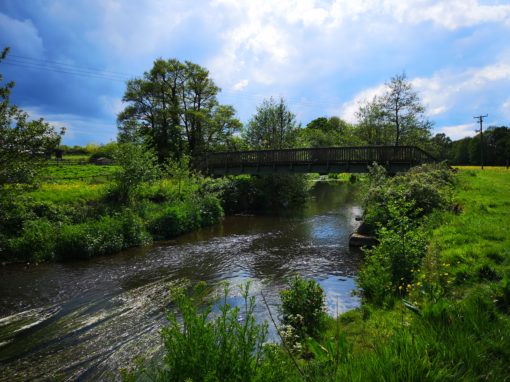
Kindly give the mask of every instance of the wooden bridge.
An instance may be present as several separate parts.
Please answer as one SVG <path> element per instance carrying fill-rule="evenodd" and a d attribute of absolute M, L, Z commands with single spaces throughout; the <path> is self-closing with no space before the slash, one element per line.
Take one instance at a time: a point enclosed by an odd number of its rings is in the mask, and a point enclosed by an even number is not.
<path fill-rule="evenodd" d="M 208 153 L 199 166 L 204 172 L 213 175 L 259 174 L 278 173 L 360 173 L 368 171 L 368 167 L 375 162 L 385 167 L 388 171 L 393 173 L 405 171 L 414 166 L 425 163 L 435 163 L 436 159 L 420 148 L 413 146 L 365 146 L 363 147 L 343 147 L 267 150 Z"/>

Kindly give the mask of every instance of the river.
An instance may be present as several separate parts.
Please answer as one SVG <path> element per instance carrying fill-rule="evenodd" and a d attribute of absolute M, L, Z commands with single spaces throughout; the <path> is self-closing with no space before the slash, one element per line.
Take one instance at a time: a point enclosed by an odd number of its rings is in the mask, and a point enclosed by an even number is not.
<path fill-rule="evenodd" d="M 251 291 L 257 298 L 256 313 L 258 320 L 268 320 L 267 308 L 261 303 L 260 292 L 264 293 L 274 316 L 278 315 L 279 293 L 289 277 L 297 273 L 317 280 L 326 292 L 328 309 L 332 315 L 357 307 L 360 300 L 352 294 L 355 287 L 355 276 L 361 260 L 359 251 L 348 249 L 348 235 L 358 226 L 355 217 L 361 213 L 356 197 L 356 186 L 344 183 L 318 183 L 311 189 L 311 197 L 303 210 L 290 212 L 283 216 L 229 216 L 220 224 L 185 235 L 171 241 L 157 243 L 149 247 L 131 249 L 112 256 L 100 257 L 80 262 L 31 265 L 7 265 L 0 268 L 0 381 L 45 380 L 91 380 L 118 379 L 118 369 L 128 366 L 137 355 L 154 356 L 160 351 L 159 329 L 165 324 L 165 313 L 169 308 L 169 286 L 178 280 L 203 281 L 218 289 L 221 281 L 229 281 L 235 293 L 238 285 L 251 280 Z M 276 339 L 275 329 L 270 327 L 270 338 Z"/>

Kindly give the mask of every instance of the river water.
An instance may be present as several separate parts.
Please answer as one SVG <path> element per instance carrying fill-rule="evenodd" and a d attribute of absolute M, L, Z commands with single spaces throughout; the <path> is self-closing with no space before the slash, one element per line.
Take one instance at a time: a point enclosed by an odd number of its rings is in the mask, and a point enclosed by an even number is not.
<path fill-rule="evenodd" d="M 259 320 L 268 320 L 268 311 L 259 298 L 263 292 L 274 316 L 278 316 L 279 293 L 289 277 L 297 273 L 317 280 L 325 290 L 329 313 L 334 314 L 357 307 L 360 301 L 352 293 L 355 288 L 355 276 L 361 260 L 361 253 L 348 248 L 348 235 L 358 226 L 355 217 L 361 213 L 356 200 L 356 187 L 349 184 L 317 182 L 311 191 L 311 197 L 304 210 L 289 212 L 284 216 L 228 216 L 221 224 L 148 247 L 131 249 L 113 256 L 96 258 L 86 261 L 60 264 L 12 265 L 0 267 L 0 381 L 37 380 L 93 380 L 118 379 L 118 369 L 128 366 L 137 355 L 152 356 L 161 351 L 159 330 L 165 323 L 165 313 L 169 308 L 169 286 L 179 280 L 204 281 L 219 290 L 221 281 L 229 281 L 235 294 L 239 285 L 251 279 L 251 291 L 256 297 L 256 315 Z M 270 327 L 270 338 L 276 339 L 275 329 Z"/>

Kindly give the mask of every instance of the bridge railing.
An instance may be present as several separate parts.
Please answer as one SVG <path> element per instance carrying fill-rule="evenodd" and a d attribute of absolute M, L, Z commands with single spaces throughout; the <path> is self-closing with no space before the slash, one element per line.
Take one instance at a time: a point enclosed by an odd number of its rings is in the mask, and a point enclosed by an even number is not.
<path fill-rule="evenodd" d="M 365 147 L 342 147 L 266 150 L 208 153 L 204 164 L 208 169 L 253 166 L 264 166 L 305 165 L 310 164 L 314 165 L 355 164 L 370 164 L 374 162 L 382 164 L 390 163 L 394 164 L 398 163 L 413 164 L 435 162 L 434 158 L 420 148 L 413 146 L 369 146 Z"/>

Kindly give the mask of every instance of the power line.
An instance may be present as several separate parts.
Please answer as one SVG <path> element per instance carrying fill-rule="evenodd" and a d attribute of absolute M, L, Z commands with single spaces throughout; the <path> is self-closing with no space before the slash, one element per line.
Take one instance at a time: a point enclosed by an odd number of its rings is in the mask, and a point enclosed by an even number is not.
<path fill-rule="evenodd" d="M 131 78 L 135 78 L 136 76 L 125 73 L 105 70 L 101 70 L 88 67 L 79 66 L 56 61 L 44 60 L 14 54 L 10 54 L 3 63 L 8 65 L 28 69 L 45 71 L 62 74 L 71 75 L 87 78 L 121 82 L 126 82 Z M 279 95 L 277 98 L 281 97 L 287 101 L 294 104 L 305 107 L 326 107 L 331 106 L 338 107 L 341 103 L 341 101 L 322 96 L 316 97 L 312 100 L 303 98 L 298 96 L 285 96 Z M 217 96 L 236 100 L 240 99 L 246 101 L 266 99 L 268 96 L 260 93 L 256 93 L 244 90 L 236 90 L 232 88 L 223 88 Z"/>
<path fill-rule="evenodd" d="M 11 60 L 7 61 L 7 59 L 4 64 L 12 66 L 22 67 L 22 68 L 38 70 L 53 72 L 57 73 L 66 74 L 84 77 L 89 78 L 101 79 L 114 81 L 125 82 L 128 78 L 123 78 L 104 75 L 92 73 L 84 72 L 75 70 L 71 70 L 63 68 L 44 66 L 35 64 L 27 63 L 20 62 Z"/>
<path fill-rule="evenodd" d="M 73 69 L 87 70 L 89 71 L 114 74 L 122 76 L 132 76 L 128 73 L 119 72 L 88 67 L 56 61 L 41 59 L 9 53 L 8 58 L 11 57 L 36 63 L 43 64 L 53 64 L 58 66 L 67 67 Z"/>

